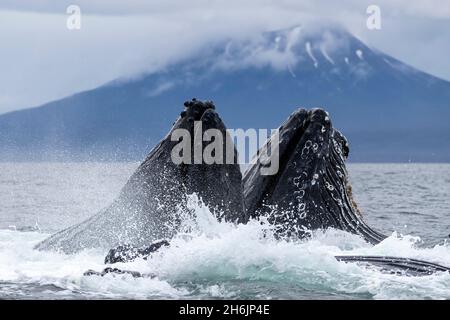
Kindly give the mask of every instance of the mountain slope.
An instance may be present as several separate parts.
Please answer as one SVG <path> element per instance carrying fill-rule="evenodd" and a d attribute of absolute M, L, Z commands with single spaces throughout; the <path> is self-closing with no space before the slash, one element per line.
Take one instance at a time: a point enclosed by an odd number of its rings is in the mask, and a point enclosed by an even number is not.
<path fill-rule="evenodd" d="M 450 128 L 448 121 L 450 114 L 450 83 L 417 70 L 389 56 L 367 46 L 346 31 L 336 27 L 311 29 L 295 28 L 262 34 L 245 41 L 229 40 L 213 48 L 207 48 L 195 58 L 181 62 L 157 73 L 127 81 L 117 80 L 95 89 L 77 94 L 39 107 L 11 113 L 0 116 L 0 157 L 5 160 L 107 160 L 140 159 L 168 130 L 179 112 L 184 101 L 193 97 L 213 100 L 229 128 L 275 128 L 297 107 L 323 107 L 328 110 L 334 123 L 349 139 L 352 161 L 450 161 Z"/>

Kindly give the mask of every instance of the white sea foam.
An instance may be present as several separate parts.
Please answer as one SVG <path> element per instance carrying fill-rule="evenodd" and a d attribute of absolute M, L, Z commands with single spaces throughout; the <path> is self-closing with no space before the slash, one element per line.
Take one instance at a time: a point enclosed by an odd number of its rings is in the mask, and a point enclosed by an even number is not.
<path fill-rule="evenodd" d="M 218 221 L 194 195 L 189 204 L 192 215 L 187 215 L 184 229 L 190 231 L 180 234 L 171 241 L 171 245 L 153 254 L 149 259 L 117 264 L 117 268 L 155 274 L 157 278 L 133 278 L 129 275 L 82 276 L 87 269 L 102 270 L 105 252 L 98 250 L 88 250 L 70 256 L 52 252 L 33 251 L 33 246 L 48 235 L 36 232 L 21 232 L 9 230 L 0 230 L 0 282 L 11 284 L 19 288 L 26 284 L 36 289 L 50 284 L 53 289 L 38 292 L 41 297 L 77 296 L 148 298 L 198 298 L 207 297 L 230 298 L 252 295 L 263 298 L 280 297 L 289 292 L 285 297 L 307 297 L 312 292 L 323 292 L 379 299 L 427 298 L 450 299 L 450 274 L 438 274 L 421 277 L 410 277 L 385 274 L 376 270 L 336 261 L 334 255 L 394 255 L 422 259 L 450 266 L 450 246 L 446 243 L 427 248 L 420 248 L 417 244 L 418 238 L 393 234 L 379 245 L 371 246 L 357 236 L 335 230 L 314 233 L 313 238 L 306 241 L 278 241 L 271 234 L 271 228 L 264 223 L 253 221 L 246 225 L 237 225 Z M 0 296 L 10 294 L 0 287 Z M 15 297 L 28 295 L 17 291 Z M 272 288 L 271 293 L 265 290 L 255 288 Z"/>

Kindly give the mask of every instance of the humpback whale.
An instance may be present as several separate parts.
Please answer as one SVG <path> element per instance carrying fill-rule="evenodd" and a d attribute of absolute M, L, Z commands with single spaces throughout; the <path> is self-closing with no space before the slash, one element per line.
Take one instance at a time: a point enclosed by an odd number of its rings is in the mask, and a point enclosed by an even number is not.
<path fill-rule="evenodd" d="M 279 236 L 285 239 L 309 237 L 311 230 L 333 228 L 356 234 L 372 244 L 377 244 L 387 237 L 366 224 L 353 196 L 345 163 L 350 151 L 348 141 L 332 124 L 329 114 L 321 109 L 297 109 L 279 128 L 277 139 L 269 138 L 259 151 L 244 175 L 244 199 L 246 210 L 246 219 L 266 217 L 270 223 L 274 225 Z M 383 272 L 414 276 L 427 275 L 437 272 L 450 272 L 450 268 L 433 263 L 409 258 L 376 256 L 336 256 L 336 260 L 348 263 L 352 262 L 376 267 Z M 267 165 L 267 161 L 261 161 L 260 157 L 269 154 L 268 149 L 272 152 L 278 147 L 279 169 L 276 175 L 261 175 L 261 168 Z"/>
<path fill-rule="evenodd" d="M 372 244 L 376 244 L 382 241 L 386 236 L 370 228 L 364 221 L 355 201 L 353 200 L 345 162 L 349 154 L 349 146 L 345 137 L 332 126 L 331 120 L 327 112 L 321 109 L 315 109 L 308 111 L 304 109 L 298 109 L 279 127 L 279 137 L 278 146 L 273 144 L 270 138 L 257 154 L 262 155 L 268 154 L 267 148 L 278 148 L 279 158 L 279 172 L 275 175 L 260 175 L 261 169 L 265 164 L 258 157 L 248 169 L 244 175 L 244 197 L 247 219 L 267 216 L 270 222 L 275 225 L 281 235 L 290 238 L 307 236 L 311 230 L 331 228 L 335 228 L 359 235 Z"/>
<path fill-rule="evenodd" d="M 193 161 L 174 163 L 172 153 L 179 141 L 173 139 L 173 133 L 179 129 L 187 130 L 190 136 L 196 136 L 198 129 L 196 123 L 202 123 L 202 130 L 214 129 L 219 131 L 228 143 L 232 140 L 212 102 L 203 102 L 194 100 L 185 102 L 185 108 L 166 137 L 154 148 L 124 186 L 117 199 L 108 207 L 88 220 L 59 232 L 38 244 L 35 248 L 43 250 L 59 250 L 69 254 L 88 248 L 98 247 L 110 250 L 105 259 L 105 264 L 131 261 L 138 258 L 148 259 L 153 252 L 170 245 L 170 240 L 176 233 L 184 217 L 182 213 L 188 211 L 186 196 L 195 192 L 219 219 L 236 223 L 246 223 L 251 219 L 266 218 L 275 228 L 277 236 L 284 239 L 309 237 L 311 230 L 334 228 L 357 234 L 373 245 L 380 242 L 387 237 L 367 225 L 353 198 L 345 162 L 349 154 L 349 145 L 345 137 L 333 127 L 328 113 L 321 109 L 298 109 L 279 127 L 277 140 L 271 137 L 258 152 L 252 164 L 242 177 L 235 146 L 233 146 L 231 164 L 228 158 L 227 144 L 222 142 L 220 155 L 223 161 L 209 164 Z M 392 273 L 415 275 L 430 274 L 437 271 L 450 271 L 450 268 L 423 261 L 405 258 L 368 256 L 336 256 L 337 260 L 342 262 L 368 264 Z M 279 154 L 279 171 L 273 175 L 262 175 L 262 167 L 270 165 L 261 158 L 275 151 Z M 105 275 L 109 273 L 130 274 L 134 277 L 147 276 L 137 272 L 108 267 L 100 273 L 89 269 L 84 275 Z M 189 141 L 190 149 L 195 149 L 199 141 Z M 205 148 L 208 142 L 200 140 L 201 147 Z"/>
<path fill-rule="evenodd" d="M 182 218 L 179 212 L 186 212 L 187 195 L 196 193 L 213 212 L 221 215 L 224 220 L 240 222 L 244 214 L 242 175 L 237 160 L 237 151 L 233 150 L 234 161 L 221 164 L 188 164 L 184 163 L 176 164 L 172 161 L 171 152 L 180 141 L 172 141 L 172 133 L 179 129 L 187 130 L 191 136 L 195 135 L 195 123 L 201 122 L 203 130 L 214 129 L 218 130 L 226 137 L 230 138 L 223 122 L 217 113 L 213 102 L 203 102 L 194 100 L 185 102 L 185 108 L 166 137 L 151 151 L 145 160 L 137 169 L 123 188 L 118 197 L 110 206 L 86 221 L 57 233 L 37 245 L 36 249 L 57 250 L 70 254 L 84 249 L 97 247 L 107 249 L 125 244 L 136 247 L 146 246 L 158 239 L 169 239 L 175 234 Z M 226 149 L 221 153 L 226 157 Z M 195 142 L 190 141 L 192 149 Z"/>

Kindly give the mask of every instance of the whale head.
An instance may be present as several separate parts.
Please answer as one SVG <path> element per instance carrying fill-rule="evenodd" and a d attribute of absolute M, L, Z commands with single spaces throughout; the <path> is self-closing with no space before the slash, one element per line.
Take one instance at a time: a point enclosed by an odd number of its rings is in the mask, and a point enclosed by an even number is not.
<path fill-rule="evenodd" d="M 349 154 L 349 146 L 345 137 L 337 130 L 333 128 L 329 114 L 321 109 L 313 109 L 309 111 L 300 108 L 290 116 L 279 128 L 279 139 L 278 146 L 272 145 L 273 141 L 269 140 L 263 148 L 278 148 L 279 158 L 279 171 L 274 176 L 261 175 L 262 162 L 257 161 L 247 171 L 244 176 L 244 195 L 247 212 L 247 219 L 267 216 L 270 222 L 275 225 L 279 235 L 289 237 L 305 237 L 311 230 L 333 228 L 339 229 L 358 234 L 371 243 L 378 243 L 385 237 L 373 230 L 365 224 L 352 196 L 345 162 Z M 267 154 L 267 150 L 260 150 L 257 154 Z"/>
<path fill-rule="evenodd" d="M 212 102 L 204 102 L 194 99 L 185 103 L 185 107 L 169 132 L 153 149 L 124 186 L 116 200 L 107 208 L 91 218 L 79 224 L 64 230 L 39 243 L 37 249 L 56 249 L 70 254 L 86 248 L 103 248 L 108 249 L 125 244 L 138 247 L 147 245 L 158 239 L 169 239 L 177 232 L 177 228 L 183 220 L 183 212 L 189 211 L 188 205 L 189 195 L 196 194 L 218 218 L 230 221 L 238 221 L 244 216 L 243 188 L 241 171 L 237 161 L 237 153 L 233 144 L 228 151 L 225 141 L 229 141 L 225 127 Z M 231 160 L 223 164 L 205 163 L 204 159 L 196 161 L 194 151 L 198 149 L 203 156 L 203 151 L 214 139 L 204 141 L 203 134 L 210 129 L 226 138 L 211 152 L 225 156 L 231 154 Z M 183 153 L 182 162 L 175 158 L 179 150 Z"/>

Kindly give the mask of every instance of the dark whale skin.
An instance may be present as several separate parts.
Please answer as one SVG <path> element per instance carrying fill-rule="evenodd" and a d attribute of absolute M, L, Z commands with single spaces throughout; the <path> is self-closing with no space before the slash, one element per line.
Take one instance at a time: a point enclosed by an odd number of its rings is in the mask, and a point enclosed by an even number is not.
<path fill-rule="evenodd" d="M 337 256 L 335 257 L 338 261 L 342 261 L 347 263 L 351 262 L 365 265 L 374 266 L 382 272 L 398 275 L 417 276 L 424 276 L 433 274 L 437 272 L 450 272 L 450 268 L 434 263 L 415 259 L 398 257 L 382 256 Z"/>
<path fill-rule="evenodd" d="M 272 176 L 265 176 L 260 174 L 260 170 L 263 166 L 259 159 L 244 173 L 244 199 L 247 211 L 245 219 L 267 217 L 269 222 L 274 225 L 278 233 L 282 237 L 291 238 L 295 237 L 302 238 L 308 235 L 311 230 L 331 228 L 335 228 L 359 235 L 372 244 L 378 243 L 386 237 L 368 226 L 364 221 L 351 196 L 351 190 L 345 163 L 349 153 L 349 148 L 346 138 L 337 130 L 333 128 L 330 118 L 327 112 L 321 109 L 313 109 L 309 111 L 300 108 L 290 116 L 279 128 L 279 172 Z M 267 154 L 267 149 L 271 144 L 270 137 L 258 154 Z"/>
<path fill-rule="evenodd" d="M 38 244 L 36 248 L 42 250 L 57 250 L 69 254 L 88 248 L 99 248 L 110 249 L 124 244 L 136 247 L 147 246 L 158 239 L 170 239 L 176 232 L 180 219 L 179 212 L 186 209 L 187 195 L 196 193 L 217 216 L 228 221 L 240 222 L 244 214 L 242 175 L 237 160 L 237 152 L 234 148 L 234 164 L 176 164 L 172 161 L 171 154 L 173 148 L 178 142 L 171 139 L 172 132 L 177 129 L 187 129 L 194 137 L 194 121 L 202 121 L 203 131 L 213 128 L 220 130 L 225 137 L 229 137 L 224 124 L 217 113 L 212 102 L 202 102 L 194 99 L 185 103 L 185 108 L 166 137 L 153 149 L 124 186 L 117 199 L 108 207 L 88 220 L 59 232 Z M 224 158 L 226 153 L 224 144 Z M 192 138 L 191 145 L 195 143 Z"/>

